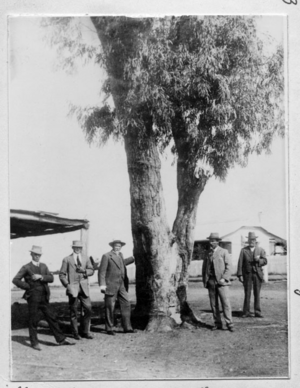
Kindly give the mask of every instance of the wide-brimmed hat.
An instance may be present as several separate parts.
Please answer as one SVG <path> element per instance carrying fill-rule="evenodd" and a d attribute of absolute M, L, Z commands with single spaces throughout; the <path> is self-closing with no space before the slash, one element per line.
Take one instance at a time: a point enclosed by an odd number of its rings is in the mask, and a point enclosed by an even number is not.
<path fill-rule="evenodd" d="M 220 241 L 221 240 L 222 240 L 219 236 L 219 234 L 217 233 L 211 233 L 209 237 L 207 237 L 208 240 L 212 239 L 216 239 Z"/>
<path fill-rule="evenodd" d="M 83 247 L 83 243 L 81 241 L 77 240 L 75 240 L 74 242 L 73 240 L 72 247 L 72 248 L 76 247 L 81 248 Z"/>
<path fill-rule="evenodd" d="M 112 247 L 116 244 L 118 243 L 122 245 L 122 246 L 126 245 L 126 243 L 121 241 L 122 240 L 114 240 L 108 244 Z"/>
<path fill-rule="evenodd" d="M 29 251 L 36 254 L 42 255 L 42 247 L 33 245 L 31 250 Z"/>
<path fill-rule="evenodd" d="M 253 239 L 257 239 L 258 238 L 255 234 L 255 232 L 250 232 L 249 231 L 248 236 L 245 237 L 249 240 Z"/>

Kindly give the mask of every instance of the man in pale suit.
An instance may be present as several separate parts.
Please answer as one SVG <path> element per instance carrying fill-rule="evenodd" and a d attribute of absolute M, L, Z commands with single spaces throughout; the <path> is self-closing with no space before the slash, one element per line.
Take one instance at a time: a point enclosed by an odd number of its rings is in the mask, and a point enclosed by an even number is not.
<path fill-rule="evenodd" d="M 65 258 L 63 260 L 59 276 L 61 282 L 66 289 L 67 296 L 68 294 L 70 311 L 71 327 L 73 335 L 76 340 L 80 340 L 82 337 L 88 339 L 93 339 L 93 337 L 90 333 L 90 325 L 92 310 L 91 301 L 89 295 L 89 286 L 88 277 L 93 275 L 94 271 L 93 267 L 90 261 L 82 252 L 83 245 L 81 241 L 73 241 L 73 253 Z M 80 300 L 84 315 L 81 321 L 81 336 L 79 335 L 78 328 L 78 312 L 77 310 L 78 302 Z"/>
<path fill-rule="evenodd" d="M 136 331 L 132 329 L 130 318 L 131 312 L 131 308 L 128 293 L 128 280 L 126 266 L 134 261 L 134 257 L 130 257 L 125 260 L 120 250 L 126 244 L 120 240 L 115 240 L 108 244 L 114 249 L 103 255 L 98 273 L 98 279 L 101 292 L 105 294 L 105 321 L 107 334 L 112 335 L 116 335 L 113 330 L 114 324 L 114 313 L 115 303 L 118 298 L 120 304 L 124 333 L 135 333 Z"/>
<path fill-rule="evenodd" d="M 22 267 L 13 280 L 13 284 L 22 289 L 25 290 L 23 297 L 28 303 L 29 317 L 29 332 L 31 345 L 33 349 L 40 351 L 41 349 L 39 344 L 37 335 L 38 317 L 38 310 L 42 311 L 56 340 L 59 345 L 74 345 L 74 343 L 69 342 L 66 337 L 62 332 L 56 319 L 56 316 L 49 306 L 50 292 L 48 283 L 52 283 L 54 279 L 46 264 L 39 262 L 42 255 L 42 247 L 34 245 L 30 251 L 32 260 L 27 264 Z"/>
<path fill-rule="evenodd" d="M 214 323 L 212 330 L 222 330 L 222 322 L 219 307 L 219 298 L 220 298 L 223 310 L 225 320 L 228 330 L 232 332 L 234 331 L 232 319 L 231 305 L 229 299 L 229 292 L 228 288 L 231 283 L 230 281 L 231 269 L 231 261 L 230 256 L 227 250 L 220 247 L 219 244 L 220 239 L 218 233 L 211 233 L 208 239 L 210 242 L 210 250 L 207 256 L 204 260 L 202 270 L 202 276 L 204 287 L 208 289 L 211 308 L 213 313 Z"/>
<path fill-rule="evenodd" d="M 245 294 L 243 310 L 243 318 L 251 317 L 250 310 L 250 303 L 252 286 L 253 286 L 254 298 L 254 309 L 255 317 L 259 318 L 263 318 L 261 313 L 260 300 L 260 295 L 261 287 L 263 280 L 263 274 L 262 267 L 267 264 L 266 252 L 261 248 L 257 246 L 256 241 L 257 237 L 254 232 L 248 232 L 248 245 L 241 250 L 239 259 L 238 264 L 237 275 L 239 279 L 243 284 Z"/>

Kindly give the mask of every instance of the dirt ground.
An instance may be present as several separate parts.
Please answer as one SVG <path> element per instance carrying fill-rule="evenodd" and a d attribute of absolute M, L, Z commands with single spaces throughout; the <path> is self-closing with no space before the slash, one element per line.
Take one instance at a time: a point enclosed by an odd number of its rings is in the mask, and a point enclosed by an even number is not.
<path fill-rule="evenodd" d="M 48 328 L 39 328 L 39 338 L 42 351 L 35 351 L 30 346 L 27 322 L 28 317 L 26 302 L 20 299 L 23 291 L 12 291 L 12 364 L 11 377 L 15 381 L 101 380 L 169 379 L 180 379 L 280 377 L 288 377 L 288 336 L 287 313 L 287 281 L 278 279 L 263 285 L 261 300 L 264 319 L 251 318 L 241 319 L 241 310 L 243 302 L 243 286 L 236 280 L 230 290 L 230 295 L 236 332 L 232 333 L 227 330 L 211 332 L 208 328 L 187 329 L 179 327 L 172 332 L 151 334 L 139 330 L 137 334 L 123 334 L 121 326 L 116 336 L 112 337 L 105 334 L 104 325 L 103 294 L 101 295 L 97 286 L 91 285 L 91 297 L 93 304 L 93 315 L 91 329 L 95 339 L 76 341 L 76 346 L 58 347 Z M 200 282 L 191 282 L 188 297 L 190 304 L 196 314 L 208 325 L 213 325 L 207 292 Z M 71 339 L 68 312 L 67 298 L 63 287 L 51 288 L 51 303 L 58 315 L 62 328 Z M 130 293 L 133 309 L 135 304 L 134 285 L 130 285 Z"/>

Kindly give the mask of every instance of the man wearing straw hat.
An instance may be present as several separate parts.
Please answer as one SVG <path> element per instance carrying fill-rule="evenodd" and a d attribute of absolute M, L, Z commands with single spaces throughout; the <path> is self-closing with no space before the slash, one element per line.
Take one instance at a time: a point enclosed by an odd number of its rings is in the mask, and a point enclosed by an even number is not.
<path fill-rule="evenodd" d="M 260 301 L 260 297 L 261 285 L 263 281 L 263 274 L 262 267 L 267 264 L 266 252 L 261 248 L 256 245 L 256 241 L 257 237 L 254 232 L 248 232 L 248 245 L 241 250 L 238 263 L 237 275 L 241 283 L 243 283 L 245 296 L 244 300 L 243 311 L 243 318 L 251 317 L 250 310 L 250 302 L 252 286 L 253 286 L 254 298 L 254 309 L 255 317 L 259 318 L 263 318 L 261 312 Z"/>
<path fill-rule="evenodd" d="M 231 268 L 231 261 L 230 256 L 227 250 L 220 247 L 218 242 L 221 240 L 218 233 L 211 233 L 208 239 L 210 243 L 210 251 L 203 263 L 202 272 L 202 276 L 204 287 L 208 289 L 211 308 L 213 313 L 214 325 L 211 330 L 223 330 L 222 323 L 219 307 L 219 297 L 221 302 L 224 316 L 227 327 L 230 332 L 234 332 L 231 308 L 228 292 L 229 294 L 228 286 L 232 283 L 230 282 Z"/>
<path fill-rule="evenodd" d="M 90 325 L 92 310 L 91 301 L 89 295 L 89 286 L 88 277 L 93 275 L 94 271 L 93 267 L 90 261 L 82 252 L 83 245 L 81 241 L 75 240 L 72 245 L 73 253 L 65 258 L 63 260 L 59 276 L 61 282 L 66 289 L 66 294 L 68 295 L 70 312 L 71 328 L 73 335 L 76 340 L 80 340 L 82 337 L 88 339 L 93 339 L 93 337 L 90 333 Z M 81 331 L 79 336 L 78 325 L 78 302 L 80 300 L 84 315 L 81 320 Z"/>
<path fill-rule="evenodd" d="M 120 250 L 126 244 L 120 240 L 114 240 L 108 244 L 112 247 L 111 251 L 103 255 L 98 273 L 98 279 L 101 292 L 105 294 L 105 321 L 107 334 L 112 335 L 116 335 L 113 329 L 114 325 L 114 311 L 116 299 L 119 301 L 121 310 L 122 320 L 124 331 L 126 333 L 135 333 L 136 331 L 132 329 L 130 318 L 131 312 L 131 308 L 128 293 L 128 280 L 126 266 L 134 261 L 134 257 L 130 257 L 125 260 Z"/>
<path fill-rule="evenodd" d="M 30 251 L 32 259 L 32 261 L 22 267 L 13 280 L 13 284 L 26 291 L 22 298 L 27 299 L 29 312 L 29 332 L 31 345 L 33 349 L 41 351 L 37 336 L 38 314 L 38 310 L 42 311 L 56 340 L 59 345 L 74 345 L 74 343 L 69 342 L 66 337 L 62 332 L 56 319 L 55 314 L 51 311 L 49 303 L 50 296 L 50 292 L 48 284 L 53 282 L 53 276 L 49 271 L 45 263 L 40 263 L 40 259 L 42 255 L 42 248 L 39 246 L 33 246 Z"/>

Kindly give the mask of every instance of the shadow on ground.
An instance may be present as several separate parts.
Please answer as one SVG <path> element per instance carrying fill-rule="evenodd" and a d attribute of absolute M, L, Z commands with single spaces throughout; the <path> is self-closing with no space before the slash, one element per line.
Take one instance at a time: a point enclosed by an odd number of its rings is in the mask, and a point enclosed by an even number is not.
<path fill-rule="evenodd" d="M 11 307 L 11 327 L 13 331 L 28 328 L 28 308 L 27 303 L 24 301 L 20 302 L 14 302 Z M 55 302 L 50 304 L 50 307 L 56 314 L 57 319 L 61 328 L 65 334 L 71 334 L 69 311 L 69 306 L 67 302 Z M 93 303 L 92 310 L 91 327 L 91 331 L 100 332 L 105 332 L 105 330 L 94 326 L 105 325 L 105 319 L 104 302 L 100 303 Z M 132 315 L 132 324 L 134 328 L 138 328 L 140 330 L 144 330 L 148 321 L 135 316 L 133 312 Z M 48 324 L 45 320 L 43 313 L 39 311 L 39 333 L 51 334 L 50 330 L 43 330 L 43 328 L 47 328 Z M 116 303 L 115 316 L 115 321 L 116 327 L 121 327 L 121 314 L 119 305 Z M 79 318 L 81 315 L 81 310 L 79 304 L 78 313 Z M 135 306 L 134 304 L 131 305 L 132 313 L 134 310 Z"/>

